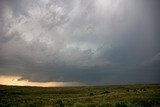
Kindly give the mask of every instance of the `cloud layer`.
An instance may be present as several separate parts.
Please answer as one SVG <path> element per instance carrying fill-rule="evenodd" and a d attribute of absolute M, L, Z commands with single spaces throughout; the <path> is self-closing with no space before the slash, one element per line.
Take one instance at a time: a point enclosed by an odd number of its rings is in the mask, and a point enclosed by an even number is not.
<path fill-rule="evenodd" d="M 159 39 L 160 41 L 159 31 L 160 25 L 159 21 L 160 17 L 159 11 L 160 2 L 155 0 L 151 1 L 139 0 L 130 0 L 132 1 L 124 0 L 81 0 L 72 0 L 68 1 L 64 0 L 26 0 L 28 1 L 20 0 L 1 0 L 0 5 L 0 75 L 17 75 L 22 77 L 21 80 L 37 81 L 50 82 L 48 81 L 69 82 L 78 82 L 91 85 L 112 84 L 144 83 L 159 83 L 160 81 L 158 78 L 160 75 L 160 62 L 159 60 L 160 46 Z"/>

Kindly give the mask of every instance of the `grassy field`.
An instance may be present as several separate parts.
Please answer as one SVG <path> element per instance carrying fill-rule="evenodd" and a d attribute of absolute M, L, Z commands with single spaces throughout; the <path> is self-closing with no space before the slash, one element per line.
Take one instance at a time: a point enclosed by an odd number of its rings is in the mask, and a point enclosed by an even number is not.
<path fill-rule="evenodd" d="M 27 87 L 9 86 L 5 86 L 1 85 L 0 88 L 0 107 L 6 106 L 9 107 L 11 106 L 15 107 L 19 106 L 20 107 L 44 107 L 42 106 L 49 107 L 55 106 L 58 107 L 62 107 L 66 106 L 71 107 L 123 107 L 160 107 L 160 85 L 129 85 L 107 86 L 103 86 L 83 87 L 62 87 L 52 88 L 32 87 Z"/>

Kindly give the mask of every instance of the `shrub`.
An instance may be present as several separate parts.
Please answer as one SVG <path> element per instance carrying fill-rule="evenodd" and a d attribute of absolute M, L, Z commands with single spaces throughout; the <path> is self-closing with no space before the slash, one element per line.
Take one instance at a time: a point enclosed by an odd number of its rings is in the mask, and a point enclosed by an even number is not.
<path fill-rule="evenodd" d="M 127 89 L 126 92 L 129 92 L 129 89 Z"/>
<path fill-rule="evenodd" d="M 145 89 L 143 89 L 143 91 L 148 91 Z"/>
<path fill-rule="evenodd" d="M 93 96 L 95 94 L 91 93 L 90 92 L 90 96 Z"/>
<path fill-rule="evenodd" d="M 64 107 L 65 106 L 63 102 L 61 101 L 63 100 L 57 100 L 56 105 L 59 105 L 59 107 Z"/>
<path fill-rule="evenodd" d="M 106 92 L 102 92 L 101 94 L 106 94 L 111 92 L 108 91 L 104 91 Z"/>

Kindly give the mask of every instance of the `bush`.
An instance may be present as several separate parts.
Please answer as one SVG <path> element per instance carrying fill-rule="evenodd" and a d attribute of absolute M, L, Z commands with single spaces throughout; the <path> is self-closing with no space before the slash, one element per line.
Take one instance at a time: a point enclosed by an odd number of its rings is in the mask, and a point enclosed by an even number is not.
<path fill-rule="evenodd" d="M 127 89 L 126 92 L 129 92 L 129 89 Z"/>
<path fill-rule="evenodd" d="M 59 104 L 59 107 L 64 107 L 65 106 L 63 102 L 61 101 L 63 100 L 57 100 L 56 105 L 58 106 Z"/>
<path fill-rule="evenodd" d="M 93 96 L 95 94 L 91 93 L 90 92 L 90 96 Z"/>

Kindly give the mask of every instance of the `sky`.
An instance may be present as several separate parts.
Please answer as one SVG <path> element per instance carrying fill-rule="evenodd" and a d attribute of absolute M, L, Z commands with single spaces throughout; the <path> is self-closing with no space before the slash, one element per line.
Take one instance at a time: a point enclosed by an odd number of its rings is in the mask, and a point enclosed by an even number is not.
<path fill-rule="evenodd" d="M 0 0 L 0 80 L 0 84 L 13 85 L 53 86 L 63 86 L 96 85 L 135 84 L 145 84 L 160 83 L 160 11 L 160 0 Z"/>

